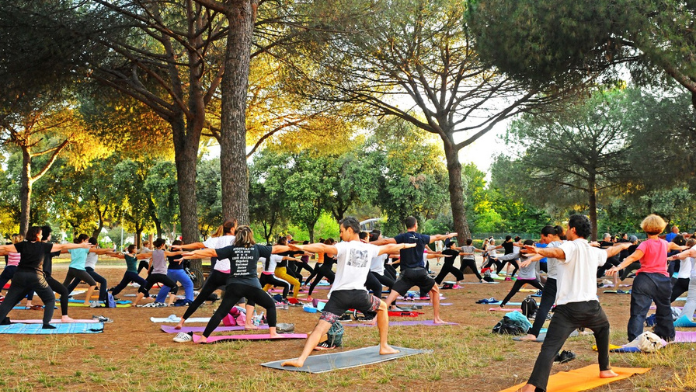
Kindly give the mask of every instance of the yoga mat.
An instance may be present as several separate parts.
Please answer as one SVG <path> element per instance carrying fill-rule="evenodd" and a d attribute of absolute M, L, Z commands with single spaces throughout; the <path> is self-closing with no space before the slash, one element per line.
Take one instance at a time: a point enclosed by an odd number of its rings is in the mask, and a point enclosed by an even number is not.
<path fill-rule="evenodd" d="M 16 306 L 11 309 L 16 310 L 32 310 L 34 309 L 29 309 L 24 306 Z M 34 311 L 43 311 L 44 307 L 42 305 L 42 308 Z M 54 309 L 58 309 L 56 305 L 54 308 Z"/>
<path fill-rule="evenodd" d="M 181 319 L 175 315 L 171 315 L 166 318 L 158 318 L 152 317 L 150 318 L 151 322 L 156 323 L 178 323 Z M 210 321 L 210 317 L 199 317 L 197 318 L 190 318 L 185 321 L 185 323 L 206 323 Z"/>
<path fill-rule="evenodd" d="M 525 288 L 521 289 L 520 288 L 519 292 L 526 292 L 535 293 L 540 290 L 536 289 L 523 289 Z"/>
<path fill-rule="evenodd" d="M 42 335 L 47 334 L 78 334 L 99 333 L 103 332 L 104 324 L 102 323 L 62 323 L 60 324 L 55 324 L 56 329 L 42 329 L 42 324 L 18 324 L 4 325 L 0 326 L 0 334 L 29 334 L 33 335 L 38 334 Z"/>
<path fill-rule="evenodd" d="M 178 330 L 173 327 L 174 326 L 161 325 L 161 330 L 166 333 L 177 333 L 182 332 L 186 333 L 193 332 L 197 332 L 202 333 L 205 329 L 205 327 L 184 327 Z M 219 326 L 213 331 L 216 332 L 241 331 L 246 328 L 243 326 Z M 269 329 L 268 325 L 262 325 L 257 328 L 260 329 Z"/>
<path fill-rule="evenodd" d="M 565 372 L 560 372 L 550 376 L 548 384 L 547 391 L 552 392 L 576 392 L 589 390 L 597 387 L 628 378 L 635 374 L 642 374 L 648 372 L 651 368 L 628 368 L 612 367 L 612 370 L 618 374 L 618 377 L 608 378 L 599 378 L 599 366 L 595 364 L 586 367 Z M 516 392 L 526 384 L 522 383 L 506 389 L 499 392 Z"/>
<path fill-rule="evenodd" d="M 498 308 L 489 308 L 488 311 L 494 311 L 511 312 L 516 311 L 520 312 L 522 311 L 521 309 L 507 308 L 502 308 L 496 307 Z"/>
<path fill-rule="evenodd" d="M 499 282 L 486 282 L 484 281 L 483 283 L 481 282 L 464 282 L 460 283 L 460 285 L 467 284 L 495 284 L 499 284 Z"/>
<path fill-rule="evenodd" d="M 674 300 L 676 301 L 687 301 L 687 297 L 679 297 Z"/>
<path fill-rule="evenodd" d="M 68 305 L 70 307 L 85 307 L 89 308 L 91 306 L 89 305 L 85 305 L 83 300 L 80 304 L 78 300 L 78 303 L 73 302 L 69 302 Z M 119 308 L 123 308 L 130 307 L 133 305 L 129 304 L 117 304 L 116 307 Z"/>
<path fill-rule="evenodd" d="M 680 317 L 675 321 L 674 322 L 674 326 L 676 327 L 689 328 L 695 328 L 696 326 L 696 322 L 691 321 L 686 315 L 684 315 Z"/>
<path fill-rule="evenodd" d="M 117 305 L 132 304 L 132 301 L 124 300 L 118 300 L 120 301 L 115 301 Z M 84 300 L 74 299 L 70 299 L 69 298 L 68 303 L 79 303 L 84 304 Z M 97 301 L 101 304 L 104 304 L 104 301 Z"/>
<path fill-rule="evenodd" d="M 436 324 L 431 320 L 414 320 L 412 321 L 390 321 L 389 325 L 390 327 L 397 326 L 412 326 L 416 325 L 431 326 L 458 325 L 458 323 L 448 322 L 441 324 Z M 341 323 L 345 327 L 372 327 L 377 326 L 372 324 L 365 322 L 367 323 Z"/>
<path fill-rule="evenodd" d="M 424 314 L 423 312 L 405 311 L 401 312 L 397 311 L 389 311 L 388 314 L 389 317 L 417 317 Z"/>
<path fill-rule="evenodd" d="M 432 350 L 421 350 L 398 347 L 393 347 L 401 352 L 389 355 L 379 355 L 379 346 L 374 346 L 355 350 L 310 356 L 305 362 L 303 367 L 299 368 L 295 367 L 282 367 L 280 364 L 286 360 L 267 362 L 260 365 L 274 369 L 313 373 L 323 373 L 338 369 L 346 369 L 388 361 L 417 354 L 432 353 Z"/>
<path fill-rule="evenodd" d="M 618 290 L 606 290 L 602 292 L 604 293 L 611 294 L 631 294 L 630 290 L 620 293 L 616 291 Z"/>
<path fill-rule="evenodd" d="M 38 319 L 29 319 L 25 320 L 11 320 L 11 323 L 26 324 L 42 324 L 43 322 L 42 320 Z M 74 319 L 73 323 L 97 323 L 100 322 L 96 319 Z M 52 319 L 50 323 L 51 324 L 60 324 L 62 323 L 61 319 Z"/>
<path fill-rule="evenodd" d="M 84 293 L 88 290 L 85 289 L 75 289 L 77 290 L 73 290 L 69 295 L 73 296 L 76 295 Z"/>
<path fill-rule="evenodd" d="M 249 334 L 247 335 L 241 335 L 219 336 L 210 336 L 207 341 L 207 343 L 216 343 L 229 341 L 250 340 L 272 340 L 295 339 L 306 339 L 308 334 L 283 334 L 276 338 L 271 338 L 269 334 Z M 200 339 L 200 335 L 194 335 L 193 338 L 194 343 L 198 343 Z"/>
<path fill-rule="evenodd" d="M 520 302 L 509 302 L 505 305 L 516 306 L 520 306 L 523 304 Z M 502 301 L 498 301 L 494 302 L 486 303 L 482 303 L 480 304 L 489 305 L 498 305 L 502 303 Z M 537 302 L 537 305 L 539 305 L 539 302 Z"/>
<path fill-rule="evenodd" d="M 431 306 L 433 305 L 429 302 L 415 302 L 404 301 L 400 302 L 396 302 L 397 307 L 398 306 Z M 441 306 L 448 306 L 452 305 L 452 303 L 440 303 Z"/>
<path fill-rule="evenodd" d="M 676 331 L 675 334 L 675 339 L 670 343 L 692 343 L 696 342 L 696 332 Z"/>
<path fill-rule="evenodd" d="M 534 342 L 544 342 L 546 335 L 545 331 L 542 330 Z M 579 336 L 579 332 L 577 330 L 573 331 L 569 337 L 574 337 Z M 522 336 L 515 336 L 517 337 L 513 337 L 513 341 L 525 341 L 527 340 L 522 340 Z"/>

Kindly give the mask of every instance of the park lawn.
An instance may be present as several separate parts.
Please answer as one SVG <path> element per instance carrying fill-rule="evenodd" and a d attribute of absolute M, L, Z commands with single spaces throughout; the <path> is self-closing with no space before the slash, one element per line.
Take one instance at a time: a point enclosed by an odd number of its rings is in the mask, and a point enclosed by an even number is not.
<path fill-rule="evenodd" d="M 487 311 L 489 305 L 475 305 L 475 300 L 492 296 L 501 299 L 511 287 L 510 281 L 495 285 L 465 285 L 463 289 L 442 291 L 452 305 L 443 307 L 443 319 L 461 323 L 457 326 L 429 327 L 423 326 L 390 328 L 390 345 L 433 350 L 432 354 L 412 356 L 385 363 L 316 375 L 267 369 L 260 366 L 263 362 L 297 357 L 305 341 L 297 340 L 279 341 L 239 342 L 209 345 L 180 344 L 172 341 L 174 335 L 160 332 L 159 325 L 149 321 L 150 316 L 165 317 L 171 314 L 182 315 L 186 308 L 128 308 L 104 309 L 70 308 L 72 318 L 89 318 L 96 313 L 115 319 L 113 323 L 105 324 L 105 333 L 90 335 L 64 335 L 48 336 L 0 335 L 4 366 L 0 367 L 0 391 L 60 390 L 73 391 L 294 391 L 298 390 L 333 391 L 377 390 L 382 391 L 498 391 L 524 381 L 531 372 L 540 344 L 515 342 L 510 337 L 491 334 L 490 329 L 505 313 Z M 669 346 L 655 354 L 611 354 L 612 365 L 623 367 L 653 367 L 651 372 L 607 385 L 595 391 L 686 391 L 696 389 L 696 372 L 692 364 L 696 358 L 696 344 Z M 612 344 L 624 344 L 630 295 L 600 295 L 600 299 L 613 325 Z M 591 350 L 593 339 L 590 335 L 570 339 L 565 348 L 576 352 L 577 359 L 566 364 L 554 365 L 553 372 L 575 369 L 596 363 L 596 353 Z M 296 323 L 296 332 L 309 332 L 318 319 L 317 315 L 303 312 L 301 307 L 278 311 L 279 322 Z M 377 344 L 377 328 L 346 328 L 344 350 Z M 96 269 L 107 278 L 111 287 L 118 282 L 124 269 L 113 266 L 101 269 Z M 13 310 L 12 319 L 40 318 L 42 312 Z M 195 316 L 210 316 L 216 307 L 208 305 L 199 309 Z M 57 264 L 55 274 L 59 281 L 64 276 L 67 265 Z M 325 297 L 327 290 L 317 290 L 315 297 Z M 425 307 L 425 318 L 432 317 L 432 310 Z M 520 292 L 513 301 L 520 301 L 525 297 Z M 130 287 L 123 293 L 135 293 L 136 289 Z"/>

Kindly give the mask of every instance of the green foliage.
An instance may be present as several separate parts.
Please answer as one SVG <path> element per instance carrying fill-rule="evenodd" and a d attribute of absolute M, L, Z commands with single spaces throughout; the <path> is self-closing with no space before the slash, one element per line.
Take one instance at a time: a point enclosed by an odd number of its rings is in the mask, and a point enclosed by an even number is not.
<path fill-rule="evenodd" d="M 204 237 L 208 237 L 217 227 L 223 223 L 222 214 L 222 206 L 220 166 L 219 158 L 208 160 L 202 160 L 197 164 L 196 190 L 198 201 L 198 218 L 199 230 Z"/>

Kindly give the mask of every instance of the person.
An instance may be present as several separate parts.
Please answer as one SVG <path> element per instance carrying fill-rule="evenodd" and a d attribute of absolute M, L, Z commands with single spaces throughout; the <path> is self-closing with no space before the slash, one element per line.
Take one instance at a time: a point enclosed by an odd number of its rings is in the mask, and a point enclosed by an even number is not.
<path fill-rule="evenodd" d="M 307 285 L 307 281 L 303 282 L 303 278 L 301 274 L 302 269 L 308 270 L 311 277 L 314 272 L 313 268 L 308 265 L 309 259 L 312 254 L 308 253 L 303 253 L 299 259 L 295 259 L 296 272 L 299 274 L 299 279 L 301 286 Z M 304 241 L 303 244 L 309 244 L 309 241 Z"/>
<path fill-rule="evenodd" d="M 286 281 L 293 286 L 293 292 L 292 296 L 289 300 L 290 303 L 297 305 L 300 288 L 300 282 L 292 273 L 293 261 L 289 259 L 285 259 L 275 267 L 275 276 L 282 280 Z M 283 247 L 287 246 L 287 237 L 280 237 L 276 246 Z M 297 253 L 293 251 L 285 251 L 281 256 L 289 256 L 291 257 Z M 310 290 L 310 296 L 311 294 L 311 288 Z"/>
<path fill-rule="evenodd" d="M 317 262 L 314 268 L 315 279 L 310 283 L 307 299 L 311 301 L 312 299 L 311 295 L 318 283 L 325 277 L 332 285 L 335 278 L 335 275 L 333 271 L 333 266 L 336 262 L 334 255 L 322 253 L 317 253 Z M 333 245 L 336 241 L 330 237 L 322 242 L 327 245 Z M 308 281 L 313 277 L 311 276 L 306 280 Z"/>
<path fill-rule="evenodd" d="M 673 283 L 670 299 L 670 303 L 674 302 L 676 299 L 689 290 L 692 265 L 692 258 L 687 258 L 682 262 L 680 262 L 680 267 L 676 279 Z M 696 238 L 691 238 L 685 242 L 686 249 L 690 249 L 696 246 Z M 670 259 L 675 261 L 678 259 Z"/>
<path fill-rule="evenodd" d="M 504 266 L 506 269 L 506 276 L 505 281 L 511 281 L 511 279 L 517 272 L 519 268 L 518 260 L 519 258 L 519 247 L 516 246 L 519 240 L 518 236 L 513 242 L 512 236 L 507 235 L 504 242 L 501 245 L 504 250 L 504 256 L 496 259 L 501 263 L 501 270 Z M 514 267 L 512 274 L 510 274 L 510 264 Z"/>
<path fill-rule="evenodd" d="M 473 272 L 476 276 L 480 283 L 485 282 L 481 276 L 477 267 L 475 259 L 475 252 L 480 251 L 473 246 L 473 240 L 470 238 L 466 240 L 466 245 L 461 247 L 460 250 L 461 259 L 460 270 L 463 277 L 464 275 L 465 268 L 469 267 Z"/>
<path fill-rule="evenodd" d="M 146 280 L 146 285 L 140 287 L 135 300 L 132 306 L 137 306 L 154 284 L 161 283 L 166 286 L 170 287 L 169 298 L 166 304 L 162 302 L 155 301 L 154 306 L 164 307 L 172 304 L 178 291 L 178 284 L 167 276 L 167 256 L 177 256 L 183 252 L 171 252 L 165 251 L 166 242 L 163 238 L 158 238 L 153 243 L 155 249 L 150 253 L 142 253 L 150 262 L 148 266 L 148 270 L 149 274 Z"/>
<path fill-rule="evenodd" d="M 680 271 L 680 260 L 675 260 L 668 263 L 668 274 L 670 278 L 672 285 L 676 284 L 678 272 Z M 670 241 L 680 246 L 686 246 L 686 240 L 684 236 L 680 234 L 678 234 Z M 677 250 L 671 250 L 666 256 L 671 256 L 680 252 Z"/>
<path fill-rule="evenodd" d="M 679 229 L 677 225 L 673 225 L 671 228 L 671 231 L 664 237 L 665 241 L 670 242 L 672 242 L 677 235 L 679 235 Z"/>
<path fill-rule="evenodd" d="M 454 246 L 454 242 L 448 240 L 445 244 L 445 249 L 441 253 L 445 256 L 443 265 L 440 271 L 435 280 L 438 285 L 442 283 L 447 274 L 450 273 L 456 278 L 457 284 L 464 279 L 463 271 L 454 267 L 454 263 L 457 257 L 460 256 L 460 251 L 461 249 Z"/>
<path fill-rule="evenodd" d="M 487 244 L 485 241 L 483 249 L 485 250 L 484 259 L 488 259 L 481 268 L 489 268 L 493 265 L 497 266 L 496 267 L 496 277 L 502 270 L 503 266 L 501 262 L 497 260 L 497 250 L 503 248 L 502 246 L 496 246 L 494 238 L 489 238 Z"/>
<path fill-rule="evenodd" d="M 524 341 L 536 341 L 545 322 L 548 314 L 556 300 L 557 290 L 557 271 L 559 260 L 552 258 L 547 258 L 547 279 L 543 289 L 541 299 L 532 328 L 528 332 L 526 336 L 520 339 Z M 547 245 L 543 248 L 556 248 L 563 244 L 564 232 L 562 226 L 554 226 L 546 225 L 541 232 L 541 242 Z"/>
<path fill-rule="evenodd" d="M 145 259 L 140 259 L 140 261 L 137 272 L 138 272 L 138 275 L 142 269 L 145 269 L 148 273 L 149 275 L 149 270 L 150 262 L 149 258 L 143 258 Z M 153 250 L 149 247 L 151 246 L 151 242 L 149 241 L 144 241 L 142 244 L 142 248 L 137 252 L 140 254 L 150 254 Z"/>
<path fill-rule="evenodd" d="M 104 254 L 110 252 L 110 250 L 104 249 L 95 249 L 93 245 L 89 243 L 89 236 L 86 234 L 81 234 L 73 239 L 74 244 L 88 244 L 89 246 L 85 248 L 78 248 L 68 249 L 71 256 L 71 262 L 66 276 L 62 284 L 68 288 L 71 287 L 74 278 L 77 282 L 73 288 L 81 281 L 87 283 L 89 287 L 86 293 L 84 304 L 86 306 L 90 306 L 92 305 L 90 301 L 97 284 L 94 278 L 86 270 L 86 261 L 89 253 Z M 103 290 L 107 290 L 105 286 Z"/>
<path fill-rule="evenodd" d="M 85 260 L 85 271 L 92 277 L 95 282 L 99 284 L 99 301 L 107 301 L 107 289 L 108 287 L 106 278 L 95 272 L 95 268 L 99 254 L 108 254 L 112 252 L 110 249 L 99 250 L 97 238 L 91 237 L 87 240 L 93 247 L 90 249 L 95 250 L 88 253 Z M 82 280 L 76 277 L 67 287 L 68 292 L 72 292 Z"/>
<path fill-rule="evenodd" d="M 257 263 L 261 257 L 269 259 L 271 255 L 290 250 L 288 246 L 280 245 L 272 246 L 262 246 L 255 243 L 253 233 L 250 227 L 245 224 L 237 228 L 235 235 L 235 241 L 233 245 L 217 249 L 206 249 L 183 253 L 182 259 L 195 259 L 203 257 L 213 257 L 230 260 L 230 273 L 227 279 L 224 296 L 220 305 L 211 318 L 199 340 L 200 343 L 206 343 L 208 338 L 232 308 L 242 297 L 248 300 L 247 305 L 252 307 L 258 304 L 265 308 L 271 338 L 279 337 L 276 330 L 277 319 L 275 302 L 261 287 L 257 274 Z"/>
<path fill-rule="evenodd" d="M 55 300 L 54 293 L 46 281 L 42 266 L 45 254 L 48 253 L 80 248 L 89 249 L 90 245 L 86 242 L 70 244 L 64 244 L 60 245 L 41 242 L 42 234 L 41 227 L 31 226 L 25 236 L 25 241 L 11 245 L 0 246 L 0 252 L 15 252 L 20 254 L 21 258 L 14 275 L 12 285 L 0 307 L 0 320 L 4 320 L 7 315 L 25 294 L 26 290 L 33 289 L 44 304 L 43 329 L 56 329 L 50 323 L 54 312 Z"/>
<path fill-rule="evenodd" d="M 607 270 L 612 267 L 620 264 L 619 255 L 612 257 L 608 258 L 607 262 L 603 266 L 599 267 L 597 273 L 596 277 L 599 279 L 605 275 Z M 612 237 L 610 233 L 605 233 L 603 239 L 599 244 L 599 248 L 606 249 L 613 246 Z M 618 288 L 618 280 L 619 276 L 615 273 L 613 276 L 613 284 L 615 288 Z"/>
<path fill-rule="evenodd" d="M 631 292 L 630 317 L 628 323 L 628 341 L 632 341 L 642 334 L 644 322 L 653 300 L 656 306 L 656 323 L 654 329 L 654 333 L 663 339 L 669 341 L 674 340 L 675 334 L 670 303 L 671 283 L 667 270 L 667 251 L 683 248 L 673 242 L 668 242 L 658 237 L 666 227 L 665 221 L 659 215 L 651 214 L 642 221 L 641 228 L 647 235 L 648 239 L 642 242 L 631 256 L 627 257 L 623 262 L 607 271 L 607 275 L 614 276 L 622 269 L 634 262 L 640 260 L 641 267 L 636 273 Z"/>
<path fill-rule="evenodd" d="M 689 321 L 693 321 L 693 316 L 696 309 L 696 265 L 693 264 L 696 262 L 696 244 L 688 249 L 670 257 L 673 260 L 681 260 L 681 265 L 683 266 L 687 263 L 691 264 L 690 273 L 690 281 L 689 283 L 687 300 L 682 309 L 679 317 L 686 316 Z"/>
<path fill-rule="evenodd" d="M 46 282 L 54 292 L 60 295 L 61 315 L 61 322 L 64 323 L 75 321 L 68 316 L 69 306 L 69 301 L 70 291 L 53 277 L 52 276 L 52 259 L 55 257 L 60 256 L 61 251 L 54 252 L 49 252 L 44 255 L 43 265 L 43 269 Z M 41 243 L 47 243 L 51 240 L 52 228 L 47 225 L 41 227 L 42 231 Z"/>
<path fill-rule="evenodd" d="M 632 254 L 633 254 L 638 247 L 638 239 L 636 235 L 632 235 L 628 237 L 628 241 L 631 245 L 629 248 L 621 252 L 620 257 L 621 261 L 623 261 Z M 623 281 L 634 271 L 640 268 L 640 261 L 635 261 L 622 270 L 620 280 Z"/>
<path fill-rule="evenodd" d="M 517 280 L 514 283 L 511 289 L 499 306 L 502 309 L 513 296 L 518 293 L 521 288 L 526 284 L 529 284 L 539 290 L 543 290 L 543 286 L 540 282 L 536 274 L 536 264 L 541 257 L 536 258 L 523 256 L 521 266 Z M 526 246 L 534 245 L 534 241 L 530 240 L 525 240 L 523 244 Z"/>
<path fill-rule="evenodd" d="M 274 274 L 277 264 L 283 261 L 283 260 L 289 256 L 272 255 L 268 258 L 260 257 L 259 261 L 262 263 L 263 269 L 259 280 L 263 290 L 267 292 L 274 287 L 282 287 L 282 298 L 284 303 L 287 303 L 287 298 L 289 291 L 291 285 L 287 282 L 276 278 Z"/>
<path fill-rule="evenodd" d="M 115 300 L 120 292 L 125 289 L 128 284 L 132 282 L 136 283 L 143 287 L 147 284 L 146 280 L 144 278 L 140 277 L 137 271 L 139 259 L 144 259 L 150 257 L 146 254 L 136 254 L 136 245 L 129 245 L 127 249 L 127 253 L 109 253 L 110 256 L 121 259 L 124 259 L 127 267 L 122 279 L 118 285 L 110 289 Z M 149 298 L 149 291 L 147 295 Z"/>
<path fill-rule="evenodd" d="M 0 291 L 4 289 L 5 284 L 12 280 L 21 259 L 21 255 L 16 252 L 10 252 L 5 256 L 6 260 L 6 267 L 0 275 Z M 27 294 L 26 309 L 41 309 L 38 304 L 35 308 L 32 302 L 34 292 L 30 290 Z M 20 234 L 13 234 L 11 240 L 11 244 L 19 243 L 24 241 L 24 236 Z"/>
<path fill-rule="evenodd" d="M 533 246 L 524 246 L 526 253 L 531 256 L 535 254 L 558 260 L 557 273 L 557 283 L 556 308 L 545 338 L 528 382 L 520 391 L 525 392 L 533 392 L 537 390 L 546 390 L 552 365 L 555 357 L 567 339 L 574 330 L 581 327 L 593 330 L 598 350 L 599 376 L 603 378 L 616 377 L 616 373 L 611 370 L 609 359 L 609 349 L 610 327 L 609 322 L 598 300 L 595 276 L 597 267 L 605 263 L 607 258 L 617 254 L 629 244 L 616 245 L 605 250 L 591 247 L 586 239 L 591 233 L 591 224 L 589 219 L 582 215 L 571 215 L 566 233 L 567 241 L 557 247 L 537 248 Z"/>
<path fill-rule="evenodd" d="M 167 272 L 167 276 L 175 282 L 181 283 L 185 294 L 185 300 L 187 305 L 191 304 L 194 300 L 193 286 L 193 282 L 188 274 L 184 269 L 184 265 L 180 258 L 179 260 L 178 255 L 171 255 L 167 256 L 168 263 Z M 159 303 L 164 302 L 169 292 L 169 286 L 163 286 L 157 294 L 155 301 Z M 172 246 L 182 245 L 184 243 L 180 240 L 176 240 L 172 242 Z"/>
<path fill-rule="evenodd" d="M 323 335 L 327 333 L 332 325 L 349 309 L 355 309 L 364 313 L 377 313 L 376 319 L 380 337 L 380 355 L 396 354 L 398 351 L 389 346 L 387 341 L 389 317 L 387 305 L 377 297 L 368 293 L 364 285 L 370 268 L 371 261 L 374 257 L 404 249 L 416 247 L 416 243 L 380 246 L 361 242 L 359 238 L 360 228 L 358 220 L 352 217 L 347 217 L 339 222 L 340 237 L 342 241 L 334 245 L 319 244 L 301 245 L 291 245 L 291 247 L 304 251 L 329 253 L 336 254 L 338 259 L 336 278 L 328 296 L 329 300 L 326 304 L 318 322 L 308 338 L 299 359 L 282 362 L 281 366 L 303 367 L 305 361 L 317 345 Z"/>
<path fill-rule="evenodd" d="M 367 282 L 366 285 L 367 288 L 379 286 L 380 290 L 384 285 L 391 291 L 395 281 L 391 276 L 385 272 L 386 268 L 385 266 L 390 255 L 386 254 L 381 254 L 371 260 L 370 271 L 368 275 L 369 286 Z M 365 242 L 378 241 L 381 237 L 381 233 L 372 231 L 368 236 L 369 240 Z M 381 290 L 377 296 L 381 299 Z"/>
<path fill-rule="evenodd" d="M 415 244 L 417 245 L 400 251 L 400 263 L 402 272 L 398 279 L 395 283 L 392 291 L 389 295 L 386 302 L 391 305 L 399 295 L 404 296 L 412 286 L 418 286 L 422 292 L 429 292 L 429 296 L 433 306 L 434 318 L 434 323 L 441 324 L 445 322 L 440 318 L 440 295 L 439 288 L 436 284 L 435 280 L 429 276 L 424 264 L 424 252 L 426 245 L 435 241 L 455 237 L 458 233 L 451 233 L 444 235 L 425 235 L 417 232 L 418 224 L 415 217 L 408 217 L 405 221 L 407 231 L 392 238 L 379 240 L 372 243 L 376 245 L 393 244 Z"/>

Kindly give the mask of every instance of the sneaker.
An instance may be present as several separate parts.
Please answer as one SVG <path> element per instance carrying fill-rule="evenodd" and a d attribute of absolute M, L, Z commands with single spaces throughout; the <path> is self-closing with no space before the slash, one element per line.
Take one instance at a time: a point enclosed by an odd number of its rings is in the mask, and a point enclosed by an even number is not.
<path fill-rule="evenodd" d="M 506 281 L 511 281 L 511 278 L 510 277 L 506 277 L 505 280 Z"/>
<path fill-rule="evenodd" d="M 106 307 L 98 301 L 90 301 L 90 308 L 97 308 Z"/>
<path fill-rule="evenodd" d="M 193 340 L 192 337 L 193 333 L 187 333 L 179 332 L 173 339 L 174 342 L 181 343 L 189 342 Z"/>
<path fill-rule="evenodd" d="M 104 323 L 113 323 L 113 320 L 107 317 L 100 315 L 93 315 L 92 318 Z"/>
<path fill-rule="evenodd" d="M 324 350 L 328 350 L 335 349 L 336 347 L 329 344 L 328 341 L 324 341 L 316 346 L 314 349 L 315 350 L 319 351 Z"/>
<path fill-rule="evenodd" d="M 557 354 L 557 355 L 554 360 L 554 362 L 555 362 L 562 363 L 560 364 L 566 363 L 576 358 L 576 356 L 572 351 L 566 350 L 564 350 Z"/>

